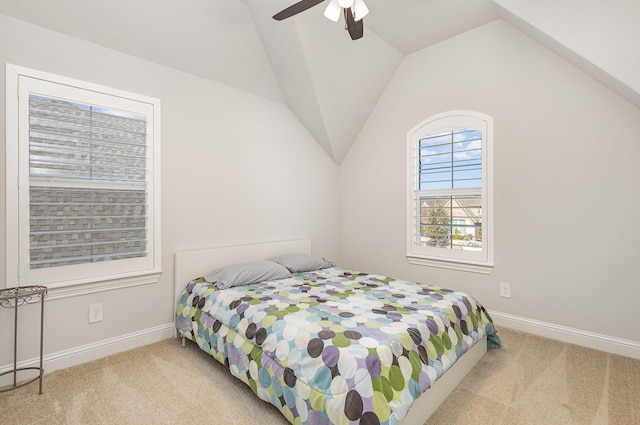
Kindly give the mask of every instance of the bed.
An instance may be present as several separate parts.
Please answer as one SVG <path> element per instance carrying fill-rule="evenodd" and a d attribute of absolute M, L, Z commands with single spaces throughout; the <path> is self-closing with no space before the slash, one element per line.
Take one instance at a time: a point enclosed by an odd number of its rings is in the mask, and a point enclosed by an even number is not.
<path fill-rule="evenodd" d="M 259 398 L 276 406 L 288 421 L 294 424 L 391 424 L 422 425 L 487 351 L 487 335 L 495 335 L 496 330 L 486 310 L 471 296 L 446 289 L 329 266 L 321 269 L 294 273 L 289 277 L 221 290 L 203 278 L 216 267 L 267 259 L 291 253 L 309 254 L 312 248 L 310 239 L 296 240 L 179 252 L 175 254 L 175 295 L 177 336 L 196 342 L 201 349 L 228 368 L 233 375 L 250 387 Z"/>

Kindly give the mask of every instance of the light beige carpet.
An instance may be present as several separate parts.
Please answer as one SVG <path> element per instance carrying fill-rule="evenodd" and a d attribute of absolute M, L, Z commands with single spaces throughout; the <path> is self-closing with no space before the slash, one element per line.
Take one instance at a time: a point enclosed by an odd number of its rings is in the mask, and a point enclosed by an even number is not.
<path fill-rule="evenodd" d="M 14 391 L 0 394 L 0 425 L 33 424 L 147 424 L 284 425 L 289 424 L 275 408 L 261 401 L 242 383 L 228 373 L 223 367 L 192 344 L 183 349 L 178 340 L 172 339 L 82 365 L 44 375 L 44 394 L 38 395 L 38 384 L 34 383 Z M 505 329 L 500 329 L 503 348 L 489 351 L 472 371 L 428 421 L 427 425 L 521 425 L 527 424 L 554 425 L 640 425 L 640 361 L 613 355 Z"/>

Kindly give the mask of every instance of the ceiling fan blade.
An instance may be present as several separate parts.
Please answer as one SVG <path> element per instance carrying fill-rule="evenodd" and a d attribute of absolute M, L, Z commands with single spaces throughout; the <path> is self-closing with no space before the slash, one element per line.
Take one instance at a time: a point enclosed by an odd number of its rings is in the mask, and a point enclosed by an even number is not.
<path fill-rule="evenodd" d="M 325 0 L 302 0 L 288 7 L 274 15 L 272 19 L 278 20 L 282 20 L 288 18 L 306 10 L 318 4 L 323 2 Z"/>
<path fill-rule="evenodd" d="M 345 18 L 347 29 L 352 40 L 355 40 L 363 37 L 363 19 L 356 21 L 353 14 L 351 8 L 344 9 L 345 13 Z"/>

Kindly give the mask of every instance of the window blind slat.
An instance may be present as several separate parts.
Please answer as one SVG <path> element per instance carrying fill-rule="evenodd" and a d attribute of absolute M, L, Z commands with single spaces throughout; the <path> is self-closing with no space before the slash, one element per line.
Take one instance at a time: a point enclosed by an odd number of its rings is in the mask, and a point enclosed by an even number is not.
<path fill-rule="evenodd" d="M 93 254 L 89 256 L 66 256 L 63 258 L 54 258 L 43 261 L 31 259 L 31 268 L 35 269 L 55 266 L 81 264 L 90 262 L 109 261 L 147 256 L 147 251 L 142 251 L 134 252 L 130 251 L 125 253 L 101 254 Z M 57 250 L 57 254 L 62 254 L 62 251 Z"/>

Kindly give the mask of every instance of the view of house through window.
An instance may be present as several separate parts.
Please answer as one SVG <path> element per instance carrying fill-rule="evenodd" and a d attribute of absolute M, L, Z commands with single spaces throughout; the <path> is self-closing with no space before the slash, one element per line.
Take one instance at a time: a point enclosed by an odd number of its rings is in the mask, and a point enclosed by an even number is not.
<path fill-rule="evenodd" d="M 425 135 L 419 142 L 419 189 L 428 193 L 420 196 L 420 237 L 419 244 L 446 249 L 480 250 L 482 245 L 482 210 L 480 189 L 482 182 L 482 134 L 475 129 L 461 129 L 453 131 Z M 466 189 L 464 194 L 439 194 L 447 191 L 459 192 L 455 189 Z M 472 193 L 469 189 L 476 189 L 477 194 Z"/>
<path fill-rule="evenodd" d="M 146 117 L 124 112 L 30 94 L 29 103 L 30 122 L 29 126 L 30 222 L 30 267 L 34 269 L 138 257 L 146 255 Z"/>

